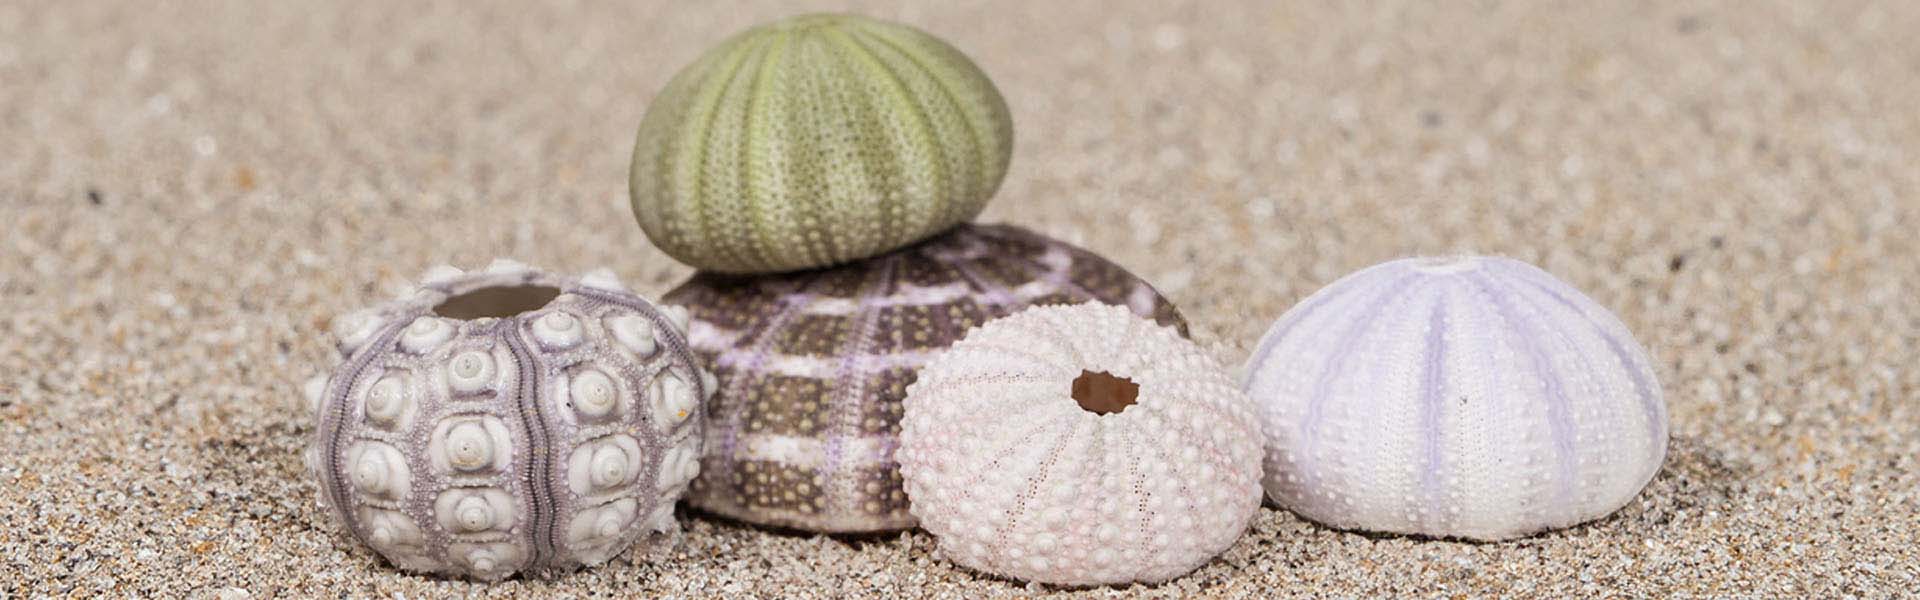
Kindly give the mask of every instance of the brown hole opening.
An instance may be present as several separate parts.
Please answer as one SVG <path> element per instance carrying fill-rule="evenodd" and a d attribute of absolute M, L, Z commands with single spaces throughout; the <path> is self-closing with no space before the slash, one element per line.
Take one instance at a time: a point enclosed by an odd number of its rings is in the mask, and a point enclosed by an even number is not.
<path fill-rule="evenodd" d="M 557 288 L 538 285 L 519 285 L 515 286 L 499 286 L 482 288 L 450 297 L 434 307 L 433 312 L 439 316 L 453 319 L 468 320 L 483 318 L 505 318 L 544 307 L 562 292 Z"/>
<path fill-rule="evenodd" d="M 1072 383 L 1072 396 L 1084 410 L 1102 415 L 1122 412 L 1129 406 L 1134 405 L 1138 396 L 1139 385 L 1130 380 L 1104 372 L 1083 371 Z"/>

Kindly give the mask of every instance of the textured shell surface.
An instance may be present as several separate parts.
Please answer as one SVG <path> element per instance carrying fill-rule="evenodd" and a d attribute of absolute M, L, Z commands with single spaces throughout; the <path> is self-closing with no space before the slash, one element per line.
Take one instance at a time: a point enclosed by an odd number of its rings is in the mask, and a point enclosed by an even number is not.
<path fill-rule="evenodd" d="M 909 26 L 848 15 L 806 15 L 756 27 L 727 40 L 678 73 L 654 99 L 641 123 L 633 156 L 630 185 L 633 212 L 649 239 L 667 254 L 703 270 L 734 273 L 779 272 L 838 264 L 876 255 L 925 239 L 977 215 L 1000 185 L 1010 160 L 1013 134 L 1010 113 L 997 89 L 971 60 L 947 43 Z"/>
<path fill-rule="evenodd" d="M 1218 364 L 1176 333 L 1117 307 L 1093 304 L 1036 307 L 980 326 L 927 366 L 909 390 L 899 456 L 913 511 L 947 558 L 976 570 L 1033 582 L 1074 585 L 1164 581 L 1188 573 L 1231 546 L 1245 529 L 1260 504 L 1261 433 L 1252 403 Z M 1082 383 L 1096 373 L 1132 384 L 1132 401 L 1098 405 L 1082 395 Z"/>
<path fill-rule="evenodd" d="M 1267 437 L 1264 487 L 1275 502 L 1309 519 L 1340 528 L 1484 540 L 1506 539 L 1601 518 L 1628 503 L 1660 469 L 1665 455 L 1668 428 L 1665 404 L 1645 351 L 1613 314 L 1553 275 L 1517 260 L 1485 257 L 1407 258 L 1364 269 L 1325 287 L 1282 316 L 1260 342 L 1246 367 L 1243 384 L 1260 409 Z"/>
<path fill-rule="evenodd" d="M 1089 252 L 1013 226 L 965 224 L 951 232 L 906 249 L 835 268 L 771 276 L 733 277 L 700 274 L 666 295 L 664 300 L 692 307 L 691 344 L 718 376 L 719 390 L 710 409 L 704 463 L 688 499 L 695 507 L 752 523 L 825 532 L 872 532 L 914 527 L 894 457 L 903 399 L 919 368 L 974 326 L 1031 305 L 1097 301 L 1124 306 L 1185 332 L 1185 324 L 1173 306 L 1149 286 L 1120 267 Z"/>
<path fill-rule="evenodd" d="M 702 409 L 714 386 L 685 341 L 686 311 L 676 307 L 658 307 L 623 289 L 608 271 L 576 279 L 555 276 L 503 259 L 473 274 L 449 267 L 435 268 L 408 297 L 333 321 L 343 362 L 305 386 L 318 426 L 305 458 L 321 499 L 351 535 L 402 569 L 494 581 L 518 573 L 545 575 L 603 562 L 638 543 L 651 544 L 679 530 L 672 510 L 697 473 Z"/>

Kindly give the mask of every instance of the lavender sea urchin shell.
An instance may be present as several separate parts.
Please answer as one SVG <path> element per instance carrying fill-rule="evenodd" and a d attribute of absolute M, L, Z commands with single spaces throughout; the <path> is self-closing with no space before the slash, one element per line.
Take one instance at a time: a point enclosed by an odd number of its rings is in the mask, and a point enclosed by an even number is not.
<path fill-rule="evenodd" d="M 914 514 L 939 540 L 940 551 L 963 566 L 1030 581 L 1073 585 L 1162 581 L 1187 573 L 1232 545 L 1258 507 L 1261 433 L 1251 403 L 1214 361 L 1175 333 L 1114 306 L 1089 305 L 1036 307 L 979 327 L 926 367 L 909 390 L 899 456 Z"/>
<path fill-rule="evenodd" d="M 1275 501 L 1309 519 L 1344 528 L 1489 540 L 1506 539 L 1595 519 L 1622 507 L 1654 476 L 1663 461 L 1667 438 L 1666 409 L 1647 356 L 1618 318 L 1570 286 L 1529 264 L 1501 258 L 1400 259 L 1360 271 L 1326 287 L 1283 316 L 1266 335 L 1247 364 L 1245 387 L 1261 409 L 1267 440 L 1264 488 Z"/>
<path fill-rule="evenodd" d="M 1098 256 L 1019 228 L 968 224 L 927 242 L 879 257 L 827 270 L 743 279 L 701 274 L 664 297 L 693 308 L 692 346 L 708 359 L 721 384 L 708 418 L 705 463 L 689 497 L 694 506 L 754 523 L 829 532 L 867 532 L 913 527 L 894 458 L 902 401 L 919 368 L 973 326 L 1035 304 L 1099 301 L 1123 306 L 1185 331 L 1179 314 L 1146 283 Z"/>
<path fill-rule="evenodd" d="M 604 561 L 635 543 L 644 533 L 676 531 L 672 508 L 698 470 L 702 401 L 713 385 L 683 341 L 687 313 L 676 307 L 658 308 L 621 288 L 606 271 L 575 282 L 500 260 L 483 272 L 470 274 L 448 267 L 433 270 L 413 296 L 334 321 L 344 363 L 307 386 L 319 426 L 307 457 L 324 505 L 330 506 L 349 532 L 401 568 L 493 580 L 523 571 L 541 574 Z"/>

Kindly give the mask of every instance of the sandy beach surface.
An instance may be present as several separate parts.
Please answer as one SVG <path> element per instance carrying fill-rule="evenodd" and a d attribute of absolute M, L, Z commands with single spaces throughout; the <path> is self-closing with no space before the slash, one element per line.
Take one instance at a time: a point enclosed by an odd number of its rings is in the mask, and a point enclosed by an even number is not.
<path fill-rule="evenodd" d="M 0 7 L 0 597 L 611 596 L 883 598 L 1013 596 L 1892 597 L 1920 587 L 1920 87 L 1920 3 L 1331 3 L 1083 1 L 780 6 L 766 3 L 518 2 L 27 2 Z M 1334 531 L 1266 507 L 1236 546 L 1192 574 L 1164 585 L 1063 590 L 980 576 L 940 560 L 927 533 L 841 538 L 769 532 L 682 511 L 685 538 L 653 562 L 621 561 L 556 579 L 478 584 L 398 573 L 349 540 L 315 504 L 298 455 L 312 430 L 298 388 L 333 360 L 325 319 L 384 299 L 432 264 L 480 265 L 499 255 L 567 272 L 608 265 L 645 295 L 660 295 L 691 272 L 648 245 L 626 207 L 627 158 L 647 100 L 678 68 L 733 31 L 808 10 L 850 10 L 916 24 L 971 53 L 1007 95 L 1018 131 L 1012 172 L 982 220 L 1014 222 L 1097 251 L 1153 282 L 1182 308 L 1208 351 L 1236 366 L 1271 321 L 1310 292 L 1352 270 L 1402 255 L 1467 251 L 1507 255 L 1539 264 L 1615 310 L 1651 352 L 1673 419 L 1666 469 L 1623 511 L 1585 526 L 1505 543 L 1473 544 Z"/>

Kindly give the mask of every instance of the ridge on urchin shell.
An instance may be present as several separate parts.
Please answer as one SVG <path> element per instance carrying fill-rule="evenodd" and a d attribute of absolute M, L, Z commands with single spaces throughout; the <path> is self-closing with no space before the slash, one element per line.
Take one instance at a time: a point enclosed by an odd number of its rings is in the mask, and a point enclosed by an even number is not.
<path fill-rule="evenodd" d="M 701 422 L 693 417 L 714 387 L 685 342 L 684 321 L 609 282 L 610 274 L 590 277 L 596 285 L 541 272 L 503 259 L 478 272 L 436 266 L 402 299 L 335 321 L 343 363 L 303 387 L 318 424 L 305 458 L 322 500 L 353 536 L 402 569 L 494 580 L 522 572 L 545 574 L 603 562 L 652 534 L 678 532 L 672 508 L 697 471 Z M 615 325 L 645 321 L 644 339 Z"/>
<path fill-rule="evenodd" d="M 689 498 L 692 506 L 752 523 L 838 533 L 896 530 L 914 526 L 893 456 L 905 390 L 920 367 L 973 326 L 1031 305 L 1097 301 L 1125 306 L 1185 333 L 1185 324 L 1174 307 L 1145 282 L 1097 255 L 1014 226 L 965 224 L 933 240 L 875 258 L 830 269 L 747 278 L 700 274 L 664 296 L 669 301 L 688 306 L 695 312 L 690 342 L 717 374 L 719 390 L 710 411 L 706 458 Z"/>
<path fill-rule="evenodd" d="M 1035 307 L 977 328 L 926 367 L 908 392 L 899 457 L 913 511 L 947 558 L 969 568 L 1033 582 L 1076 585 L 1164 581 L 1191 571 L 1234 544 L 1259 506 L 1260 430 L 1250 402 L 1219 366 L 1192 343 L 1119 307 L 1086 305 Z M 1105 384 L 1120 400 L 1088 398 L 1088 379 L 1117 379 L 1135 386 Z"/>
<path fill-rule="evenodd" d="M 631 207 L 646 236 L 666 254 L 702 270 L 732 273 L 783 272 L 845 263 L 901 248 L 946 230 L 979 214 L 1004 179 L 1012 149 L 1012 121 L 1004 100 L 985 74 L 960 51 L 927 33 L 908 26 L 851 15 L 805 15 L 753 28 L 730 38 L 679 72 L 651 102 L 638 131 L 630 175 Z"/>
<path fill-rule="evenodd" d="M 1260 409 L 1267 436 L 1264 488 L 1276 502 L 1306 518 L 1340 528 L 1488 540 L 1506 539 L 1596 519 L 1626 505 L 1659 470 L 1666 448 L 1668 416 L 1646 353 L 1617 318 L 1571 286 L 1526 263 L 1502 257 L 1404 258 L 1351 274 L 1319 291 L 1279 318 L 1247 363 L 1244 385 Z"/>

